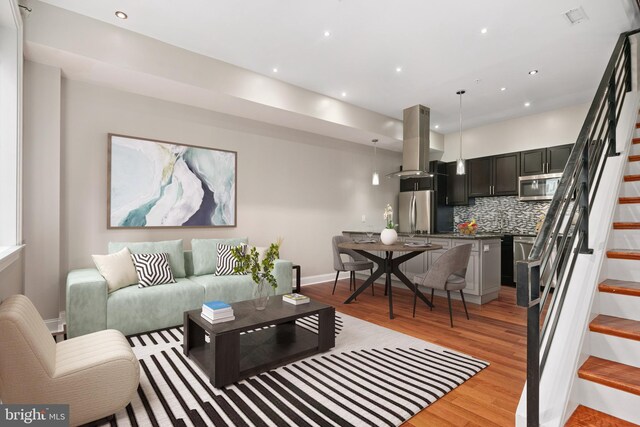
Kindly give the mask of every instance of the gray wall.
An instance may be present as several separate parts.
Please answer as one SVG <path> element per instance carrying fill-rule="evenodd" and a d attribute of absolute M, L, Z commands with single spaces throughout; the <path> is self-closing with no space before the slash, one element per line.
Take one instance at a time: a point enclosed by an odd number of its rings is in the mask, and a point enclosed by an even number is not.
<path fill-rule="evenodd" d="M 373 150 L 369 147 L 156 99 L 62 78 L 60 89 L 60 113 L 56 109 L 53 94 L 59 84 L 52 76 L 58 70 L 28 62 L 25 84 L 47 95 L 42 105 L 34 102 L 25 103 L 25 134 L 30 133 L 29 150 L 25 149 L 25 168 L 31 184 L 25 187 L 25 208 L 27 248 L 43 245 L 30 251 L 25 267 L 30 278 L 28 289 L 31 295 L 43 295 L 36 305 L 45 318 L 56 317 L 58 307 L 64 310 L 64 279 L 69 269 L 92 267 L 91 254 L 105 253 L 108 241 L 133 241 L 183 239 L 188 250 L 192 238 L 248 236 L 254 244 L 265 245 L 279 237 L 285 238 L 280 256 L 302 265 L 302 274 L 311 282 L 315 276 L 332 272 L 330 238 L 345 229 L 384 228 L 383 209 L 387 203 L 395 204 L 399 182 L 382 178 L 380 187 L 371 186 Z M 238 227 L 229 229 L 107 230 L 107 150 L 108 132 L 238 151 Z M 401 163 L 401 153 L 378 150 L 377 168 L 383 174 L 396 170 Z M 60 127 L 59 158 L 54 125 L 57 115 Z M 58 205 L 49 199 L 58 192 Z"/>
<path fill-rule="evenodd" d="M 23 236 L 26 246 L 24 251 L 25 263 L 28 267 L 25 271 L 25 294 L 31 299 L 45 319 L 57 318 L 59 311 L 60 284 L 63 277 L 60 266 L 60 206 L 60 173 L 61 169 L 60 154 L 60 144 L 61 76 L 60 69 L 27 61 L 24 67 L 24 102 L 23 165 Z"/>
<path fill-rule="evenodd" d="M 192 238 L 248 236 L 253 243 L 264 245 L 280 236 L 285 238 L 281 256 L 301 264 L 305 276 L 332 272 L 330 237 L 343 229 L 359 225 L 362 214 L 379 217 L 378 224 L 383 227 L 382 213 L 386 202 L 394 203 L 399 185 L 398 181 L 384 180 L 378 188 L 371 187 L 372 148 L 275 127 L 185 106 L 69 80 L 63 80 L 62 215 L 63 246 L 68 269 L 91 266 L 91 254 L 105 252 L 108 241 L 184 239 L 187 248 Z M 238 151 L 237 202 L 238 228 L 107 230 L 107 136 L 109 132 L 202 146 Z M 389 171 L 400 165 L 399 153 L 379 151 L 379 164 Z"/>
<path fill-rule="evenodd" d="M 0 301 L 12 295 L 24 293 L 24 258 L 23 253 L 20 254 L 18 259 L 2 270 L 0 272 Z"/>
<path fill-rule="evenodd" d="M 467 159 L 552 146 L 575 143 L 582 125 L 585 119 L 589 104 L 582 104 L 499 122 L 463 130 L 463 157 Z M 456 131 L 445 135 L 443 161 L 455 161 L 459 156 L 459 132 Z"/>

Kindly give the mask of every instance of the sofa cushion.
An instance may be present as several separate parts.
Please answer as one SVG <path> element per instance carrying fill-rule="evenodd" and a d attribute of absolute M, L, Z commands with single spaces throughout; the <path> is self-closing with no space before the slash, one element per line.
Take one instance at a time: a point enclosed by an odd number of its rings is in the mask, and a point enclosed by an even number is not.
<path fill-rule="evenodd" d="M 158 253 L 167 253 L 169 256 L 169 261 L 173 274 L 175 278 L 182 278 L 186 277 L 184 258 L 183 240 L 179 240 L 152 242 L 109 242 L 108 247 L 108 252 L 111 253 L 117 252 L 126 247 L 134 254 L 139 253 L 147 254 Z"/>
<path fill-rule="evenodd" d="M 215 273 L 217 264 L 217 245 L 220 244 L 231 245 L 235 246 L 248 243 L 248 238 L 219 239 L 192 239 L 191 243 L 192 247 L 193 264 L 194 270 L 194 275 L 198 276 Z"/>
<path fill-rule="evenodd" d="M 184 320 L 184 312 L 200 308 L 204 300 L 204 287 L 185 278 L 177 278 L 176 283 L 145 288 L 131 287 L 124 288 L 110 294 L 108 299 L 107 310 L 107 328 L 119 330 L 126 335 L 134 334 L 182 324 Z"/>
<path fill-rule="evenodd" d="M 91 255 L 96 267 L 107 282 L 108 292 L 112 292 L 121 288 L 129 286 L 138 283 L 138 275 L 134 266 L 129 249 L 125 247 L 121 251 L 106 255 Z"/>
<path fill-rule="evenodd" d="M 204 301 L 209 301 L 216 300 L 223 301 L 227 303 L 249 300 L 254 298 L 253 291 L 255 285 L 250 275 L 216 276 L 212 274 L 200 276 L 192 276 L 188 278 L 204 287 Z"/>
<path fill-rule="evenodd" d="M 216 276 L 233 275 L 238 275 L 242 273 L 235 273 L 235 268 L 241 265 L 232 253 L 232 249 L 239 247 L 243 256 L 246 252 L 247 244 L 233 245 L 217 244 L 217 263 L 215 273 Z"/>
<path fill-rule="evenodd" d="M 168 260 L 168 253 L 156 253 L 154 254 L 133 254 L 131 255 L 138 277 L 138 287 L 147 287 L 165 284 L 176 283 L 170 266 Z"/>

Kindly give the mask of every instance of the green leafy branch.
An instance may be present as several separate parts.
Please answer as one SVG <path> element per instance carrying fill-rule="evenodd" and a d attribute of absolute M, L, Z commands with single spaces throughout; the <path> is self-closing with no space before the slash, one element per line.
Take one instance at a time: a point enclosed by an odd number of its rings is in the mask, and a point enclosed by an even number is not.
<path fill-rule="evenodd" d="M 266 252 L 264 258 L 260 262 L 258 250 L 254 247 L 246 253 L 245 246 L 241 245 L 231 248 L 232 256 L 236 259 L 237 264 L 234 268 L 234 273 L 239 274 L 250 274 L 253 280 L 256 284 L 264 280 L 268 282 L 274 290 L 277 288 L 277 282 L 272 272 L 275 264 L 275 260 L 279 258 L 279 252 L 282 240 L 278 238 L 277 242 L 271 244 Z"/>

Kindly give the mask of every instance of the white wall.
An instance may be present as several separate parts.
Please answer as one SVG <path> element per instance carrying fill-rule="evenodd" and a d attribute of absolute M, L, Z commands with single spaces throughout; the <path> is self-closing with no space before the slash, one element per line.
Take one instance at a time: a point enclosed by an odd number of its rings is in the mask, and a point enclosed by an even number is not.
<path fill-rule="evenodd" d="M 303 277 L 332 272 L 331 237 L 345 229 L 362 228 L 361 215 L 365 213 L 368 223 L 375 223 L 376 230 L 383 227 L 382 213 L 386 203 L 395 203 L 399 182 L 383 178 L 379 187 L 371 187 L 372 148 L 365 146 L 265 124 L 80 82 L 62 79 L 62 181 L 61 194 L 62 272 L 92 265 L 90 254 L 105 253 L 108 241 L 132 241 L 184 239 L 187 249 L 192 238 L 248 236 L 253 243 L 264 245 L 280 236 L 285 238 L 281 256 L 302 265 Z M 238 151 L 238 227 L 230 229 L 107 230 L 107 135 L 115 133 Z M 397 170 L 401 162 L 401 154 L 379 149 L 377 163 L 382 174 Z"/>
<path fill-rule="evenodd" d="M 47 319 L 58 317 L 61 276 L 60 267 L 60 123 L 61 95 L 61 71 L 57 68 L 26 61 L 24 69 L 25 86 L 24 94 L 25 121 L 23 146 L 24 154 L 23 167 L 24 171 L 23 178 L 24 197 L 23 204 L 23 217 L 25 246 L 25 264 L 29 267 L 25 271 L 25 293 L 39 309 L 42 316 Z"/>
<path fill-rule="evenodd" d="M 500 122 L 465 130 L 463 132 L 463 158 L 473 158 L 558 145 L 575 143 L 589 107 L 588 103 Z M 445 135 L 444 153 L 441 159 L 447 162 L 457 160 L 459 153 L 459 131 Z"/>

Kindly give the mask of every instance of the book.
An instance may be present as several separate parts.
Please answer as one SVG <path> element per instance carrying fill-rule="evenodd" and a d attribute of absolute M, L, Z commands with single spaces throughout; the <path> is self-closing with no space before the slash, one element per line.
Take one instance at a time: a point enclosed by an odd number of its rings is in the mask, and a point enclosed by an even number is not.
<path fill-rule="evenodd" d="M 289 294 L 283 295 L 283 296 L 282 300 L 286 302 L 291 304 L 298 305 L 305 304 L 310 302 L 310 298 L 306 296 L 296 293 L 291 293 L 293 294 Z"/>
<path fill-rule="evenodd" d="M 233 314 L 233 309 L 230 305 L 225 303 L 221 301 L 211 301 L 203 304 L 202 309 L 202 313 L 206 314 L 210 318 L 215 320 L 221 318 L 226 317 Z"/>
<path fill-rule="evenodd" d="M 213 311 L 225 309 L 231 309 L 230 305 L 222 301 L 211 301 L 203 303 L 203 308 L 207 308 Z"/>
<path fill-rule="evenodd" d="M 227 317 L 235 315 L 234 314 L 233 310 L 226 310 L 223 312 L 209 312 L 203 309 L 202 312 L 203 314 L 212 319 L 215 320 Z"/>
<path fill-rule="evenodd" d="M 235 317 L 232 313 L 232 315 L 216 319 L 212 319 L 212 318 L 208 316 L 203 312 L 202 314 L 201 312 L 201 317 L 209 322 L 209 323 L 214 324 L 235 320 Z"/>

